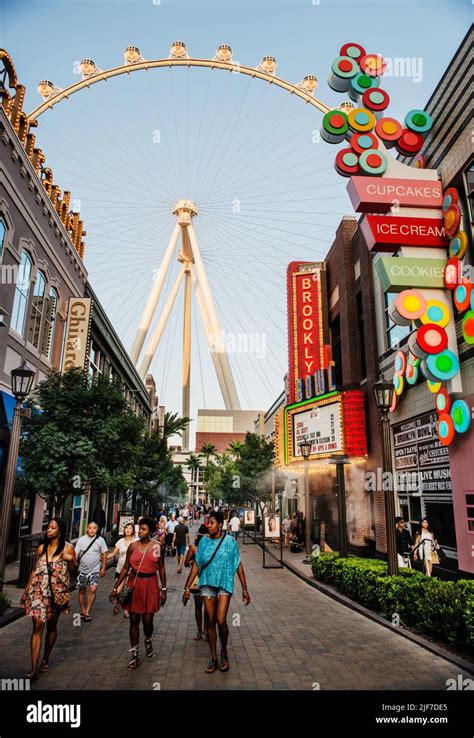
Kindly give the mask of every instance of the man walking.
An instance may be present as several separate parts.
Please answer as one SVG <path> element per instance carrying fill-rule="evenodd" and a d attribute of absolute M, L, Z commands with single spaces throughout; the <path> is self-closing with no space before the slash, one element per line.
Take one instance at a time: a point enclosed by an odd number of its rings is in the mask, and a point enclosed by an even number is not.
<path fill-rule="evenodd" d="M 182 573 L 182 568 L 187 546 L 190 546 L 189 528 L 185 523 L 184 517 L 180 516 L 177 524 L 174 530 L 173 541 L 173 546 L 176 546 L 177 552 L 178 573 Z"/>
<path fill-rule="evenodd" d="M 234 513 L 229 522 L 229 526 L 231 534 L 237 542 L 239 536 L 240 526 L 240 520 L 239 516 L 235 513 Z"/>
<path fill-rule="evenodd" d="M 175 513 L 173 512 L 170 517 L 165 526 L 166 532 L 165 542 L 166 548 L 166 555 L 172 555 L 174 532 L 178 524 Z"/>
<path fill-rule="evenodd" d="M 398 564 L 400 568 L 405 568 L 409 566 L 409 555 L 413 545 L 413 540 L 410 533 L 407 528 L 405 528 L 403 517 L 399 516 L 395 518 L 396 530 L 396 543 Z"/>
<path fill-rule="evenodd" d="M 79 591 L 79 602 L 81 613 L 81 617 L 86 623 L 91 621 L 90 611 L 95 601 L 98 582 L 100 577 L 104 576 L 106 572 L 107 553 L 108 551 L 107 545 L 103 537 L 99 536 L 99 528 L 96 522 L 90 522 L 87 528 L 87 533 L 77 540 L 75 548 L 78 564 L 77 587 Z"/>

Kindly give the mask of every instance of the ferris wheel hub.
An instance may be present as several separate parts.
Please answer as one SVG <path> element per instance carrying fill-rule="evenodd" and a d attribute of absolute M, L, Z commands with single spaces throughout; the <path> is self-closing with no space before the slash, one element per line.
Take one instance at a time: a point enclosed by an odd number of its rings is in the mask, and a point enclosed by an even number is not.
<path fill-rule="evenodd" d="M 174 215 L 178 216 L 178 221 L 179 225 L 186 225 L 190 223 L 192 218 L 193 217 L 198 214 L 198 208 L 192 200 L 186 199 L 180 199 L 176 204 L 174 210 L 172 211 Z"/>

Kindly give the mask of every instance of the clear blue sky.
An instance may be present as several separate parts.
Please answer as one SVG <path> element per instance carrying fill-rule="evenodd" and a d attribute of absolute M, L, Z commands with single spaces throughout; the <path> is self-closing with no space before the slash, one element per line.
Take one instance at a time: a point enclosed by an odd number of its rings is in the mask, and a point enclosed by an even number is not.
<path fill-rule="evenodd" d="M 286 367 L 285 266 L 291 259 L 323 259 L 342 214 L 352 214 L 343 179 L 334 172 L 333 161 L 338 147 L 312 141 L 322 119 L 317 110 L 264 83 L 217 71 L 175 69 L 141 72 L 99 84 L 72 97 L 41 117 L 36 135 L 59 184 L 79 198 L 87 232 L 85 261 L 92 283 L 125 344 L 130 349 L 152 278 L 173 227 L 172 204 L 180 197 L 194 197 L 201 212 L 195 225 L 225 332 L 250 335 L 254 351 L 230 355 L 243 408 L 266 409 L 281 390 Z M 210 58 L 220 43 L 231 44 L 235 60 L 254 67 L 265 54 L 276 56 L 279 76 L 297 83 L 305 74 L 315 74 L 320 82 L 316 95 L 328 105 L 337 105 L 345 98 L 326 87 L 330 64 L 344 42 L 355 41 L 390 58 L 415 58 L 414 78 L 388 78 L 382 83 L 393 99 L 388 114 L 401 118 L 411 108 L 424 106 L 468 29 L 472 14 L 471 0 L 342 2 L 338 0 L 267 2 L 195 2 L 138 0 L 76 1 L 4 0 L 0 13 L 1 43 L 14 59 L 20 81 L 27 86 L 26 111 L 38 105 L 37 82 L 46 78 L 62 88 L 78 78 L 73 65 L 88 56 L 104 69 L 122 63 L 124 47 L 136 44 L 147 59 L 167 57 L 171 41 L 184 40 L 192 56 Z M 181 307 L 180 300 L 153 366 L 161 400 L 171 409 L 180 411 Z M 193 341 L 192 416 L 198 407 L 223 407 L 197 315 Z"/>

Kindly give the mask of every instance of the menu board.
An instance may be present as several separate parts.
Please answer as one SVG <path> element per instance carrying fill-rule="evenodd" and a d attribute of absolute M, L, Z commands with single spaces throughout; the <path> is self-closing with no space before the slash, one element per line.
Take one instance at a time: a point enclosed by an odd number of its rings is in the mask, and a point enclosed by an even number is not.
<path fill-rule="evenodd" d="M 309 410 L 295 413 L 293 417 L 293 445 L 295 458 L 301 456 L 301 451 L 298 444 L 304 440 L 312 441 L 311 455 L 328 454 L 343 450 L 343 445 L 341 423 L 341 406 L 339 402 L 313 407 Z"/>
<path fill-rule="evenodd" d="M 449 463 L 449 449 L 441 444 L 437 436 L 436 427 L 438 416 L 436 412 L 421 415 L 407 421 L 392 425 L 395 453 L 395 470 L 400 473 L 405 472 L 416 473 L 419 481 L 419 490 L 422 494 L 439 493 L 451 493 L 451 473 Z"/>

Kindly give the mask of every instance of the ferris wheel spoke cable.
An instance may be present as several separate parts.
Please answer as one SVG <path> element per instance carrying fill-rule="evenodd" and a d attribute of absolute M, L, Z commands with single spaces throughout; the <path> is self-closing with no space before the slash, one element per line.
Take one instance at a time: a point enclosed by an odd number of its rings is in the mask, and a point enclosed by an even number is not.
<path fill-rule="evenodd" d="M 201 348 L 201 338 L 202 332 L 201 325 L 200 321 L 195 321 L 196 325 L 196 329 L 193 334 L 194 340 L 195 350 L 197 346 L 197 349 L 199 366 L 199 370 L 201 382 L 201 387 L 203 407 L 206 408 L 206 397 L 204 381 L 204 377 L 202 365 Z M 196 315 L 197 312 L 196 299 L 193 291 L 191 295 L 193 310 L 193 315 Z"/>
<path fill-rule="evenodd" d="M 199 107 L 200 107 L 200 119 L 196 140 L 198 141 L 201 139 L 202 129 L 204 121 L 204 116 L 208 101 L 209 97 L 209 92 L 211 85 L 212 75 L 208 74 L 206 89 L 202 103 Z M 193 150 L 192 162 L 190 168 L 190 180 L 192 184 L 196 178 L 195 170 L 198 155 L 199 147 L 194 145 Z"/>

